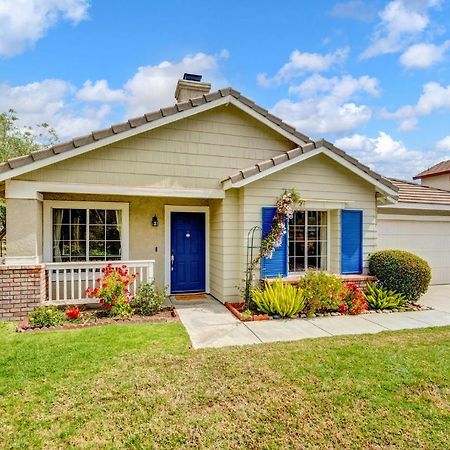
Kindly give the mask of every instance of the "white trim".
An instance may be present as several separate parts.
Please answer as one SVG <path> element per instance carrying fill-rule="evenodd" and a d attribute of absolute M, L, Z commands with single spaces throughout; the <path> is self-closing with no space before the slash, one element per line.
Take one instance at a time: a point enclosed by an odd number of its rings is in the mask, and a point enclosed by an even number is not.
<path fill-rule="evenodd" d="M 389 214 L 378 214 L 377 217 L 378 220 L 405 221 L 431 222 L 450 222 L 450 216 L 432 216 L 428 215 L 424 216 L 416 215 L 411 215 Z"/>
<path fill-rule="evenodd" d="M 234 183 L 230 180 L 225 181 L 223 184 L 225 190 L 232 188 L 240 188 L 279 171 L 318 155 L 323 154 L 329 157 L 369 183 L 373 185 L 381 192 L 389 196 L 397 197 L 397 191 L 391 189 L 378 181 L 353 164 L 349 162 L 344 158 L 322 146 L 314 150 L 309 151 L 289 160 L 258 173 L 247 178 Z"/>
<path fill-rule="evenodd" d="M 55 208 L 90 209 L 113 209 L 122 211 L 122 218 L 121 241 L 122 256 L 121 260 L 129 260 L 129 203 L 111 202 L 74 201 L 59 201 L 47 200 L 43 202 L 43 223 L 44 227 L 43 236 L 43 245 L 44 253 L 43 260 L 48 263 L 53 262 L 53 254 L 52 249 L 53 245 L 52 230 L 53 232 L 52 209 Z"/>
<path fill-rule="evenodd" d="M 165 284 L 168 288 L 169 293 L 171 293 L 171 214 L 173 212 L 201 212 L 205 213 L 205 250 L 206 254 L 205 265 L 205 289 L 206 293 L 210 293 L 210 238 L 209 240 L 210 233 L 209 206 L 185 206 L 165 205 L 165 256 L 164 261 L 165 271 Z"/>
<path fill-rule="evenodd" d="M 232 104 L 275 131 L 298 145 L 306 144 L 305 142 L 268 119 L 243 103 L 231 95 L 228 95 L 219 99 L 166 116 L 148 123 L 100 140 L 92 143 L 68 150 L 62 153 L 38 160 L 10 170 L 0 174 L 0 181 L 6 180 L 47 166 L 88 152 L 108 145 L 166 125 L 214 108 L 224 105 Z"/>
<path fill-rule="evenodd" d="M 302 198 L 305 209 L 314 210 L 324 210 L 341 209 L 345 209 L 356 201 L 350 200 L 344 200 L 340 201 L 336 200 L 309 199 L 308 199 Z"/>
<path fill-rule="evenodd" d="M 165 197 L 200 198 L 224 198 L 225 196 L 223 189 L 184 189 L 162 188 L 156 188 L 141 186 L 131 186 L 100 184 L 67 183 L 55 182 L 34 182 L 18 180 L 7 180 L 5 198 L 28 199 L 33 199 L 37 198 L 42 200 L 42 192 L 70 193 L 91 194 L 119 195 Z"/>
<path fill-rule="evenodd" d="M 419 210 L 442 211 L 450 211 L 450 205 L 444 205 L 425 203 L 415 203 L 399 202 L 394 205 L 385 205 L 377 207 L 383 209 L 389 208 L 390 209 L 413 209 Z"/>

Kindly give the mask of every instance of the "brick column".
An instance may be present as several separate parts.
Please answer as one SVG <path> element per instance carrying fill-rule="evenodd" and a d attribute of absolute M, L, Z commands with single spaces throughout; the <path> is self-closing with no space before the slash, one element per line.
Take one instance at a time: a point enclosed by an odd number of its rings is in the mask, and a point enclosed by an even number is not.
<path fill-rule="evenodd" d="M 46 276 L 45 267 L 42 263 L 38 265 L 0 265 L 0 320 L 18 320 L 24 317 L 37 306 L 43 303 L 46 297 Z"/>

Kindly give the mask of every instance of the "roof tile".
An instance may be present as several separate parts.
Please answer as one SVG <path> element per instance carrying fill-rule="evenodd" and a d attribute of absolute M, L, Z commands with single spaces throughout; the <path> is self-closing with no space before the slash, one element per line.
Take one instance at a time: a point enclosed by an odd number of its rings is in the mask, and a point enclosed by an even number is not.
<path fill-rule="evenodd" d="M 11 168 L 8 163 L 9 162 L 3 162 L 5 163 L 0 163 L 0 173 L 9 172 L 7 171 L 11 170 Z"/>
<path fill-rule="evenodd" d="M 110 128 L 106 128 L 98 130 L 92 132 L 94 139 L 95 140 L 97 141 L 111 136 L 114 134 L 113 130 Z"/>
<path fill-rule="evenodd" d="M 144 114 L 147 121 L 147 122 L 151 122 L 155 120 L 157 120 L 163 117 L 161 110 L 156 111 Z"/>
<path fill-rule="evenodd" d="M 398 194 L 398 198 L 399 202 L 404 203 L 433 204 L 436 205 L 450 205 L 450 191 L 430 187 L 402 180 L 390 178 L 390 181 L 399 189 Z"/>
<path fill-rule="evenodd" d="M 133 118 L 129 119 L 128 121 L 131 128 L 135 128 L 145 124 L 147 122 L 144 115 Z"/>
<path fill-rule="evenodd" d="M 286 152 L 288 159 L 293 159 L 300 156 L 302 153 L 302 149 L 298 147 L 297 148 L 290 150 L 287 152 Z"/>
<path fill-rule="evenodd" d="M 204 96 L 199 96 L 201 97 L 197 97 L 190 99 L 191 103 L 193 107 L 201 105 L 206 103 L 206 98 L 205 100 Z"/>
<path fill-rule="evenodd" d="M 265 117 L 274 123 L 278 125 L 280 125 L 282 122 L 283 121 L 279 118 L 275 116 L 270 113 L 268 113 Z"/>
<path fill-rule="evenodd" d="M 292 134 L 295 130 L 295 127 L 292 126 L 284 122 L 281 122 L 281 124 L 279 126 L 286 131 Z"/>
<path fill-rule="evenodd" d="M 241 94 L 240 92 L 232 88 L 230 88 L 230 90 L 229 95 L 230 95 L 238 99 L 240 98 Z"/>
<path fill-rule="evenodd" d="M 414 176 L 413 179 L 419 179 L 435 175 L 441 174 L 450 173 L 450 160 L 445 160 L 447 161 L 442 161 L 427 169 Z"/>
<path fill-rule="evenodd" d="M 269 159 L 256 164 L 256 165 L 261 173 L 262 172 L 274 166 L 273 161 L 270 159 Z"/>
<path fill-rule="evenodd" d="M 244 179 L 255 175 L 259 173 L 259 171 L 257 167 L 255 166 L 248 168 L 241 171 L 241 173 Z"/>
<path fill-rule="evenodd" d="M 302 152 L 305 153 L 315 149 L 315 144 L 313 142 L 309 142 L 301 146 Z"/>
<path fill-rule="evenodd" d="M 283 163 L 287 161 L 289 158 L 287 154 L 287 152 L 283 153 L 282 153 L 273 157 L 272 160 L 275 166 Z"/>
<path fill-rule="evenodd" d="M 16 169 L 14 168 L 20 167 L 29 163 L 33 162 L 32 156 L 28 155 L 24 155 L 26 156 L 22 156 L 14 158 L 8 160 L 8 163 L 11 169 Z"/>
<path fill-rule="evenodd" d="M 240 101 L 251 108 L 255 105 L 255 102 L 252 100 L 242 95 L 240 95 L 239 98 Z"/>
<path fill-rule="evenodd" d="M 218 91 L 218 93 L 219 91 L 222 97 L 226 97 L 226 96 L 230 95 L 231 89 L 231 87 L 226 87 L 228 88 L 223 88 Z"/>
<path fill-rule="evenodd" d="M 179 112 L 192 108 L 192 105 L 190 101 L 188 100 L 186 101 L 180 102 L 176 104 L 176 106 Z"/>
<path fill-rule="evenodd" d="M 122 132 L 128 131 L 131 128 L 129 123 L 127 122 L 122 123 L 116 124 L 111 126 L 111 128 L 114 133 L 114 134 L 118 134 Z"/>
<path fill-rule="evenodd" d="M 34 161 L 45 159 L 50 156 L 52 156 L 54 155 L 53 148 L 51 147 L 46 149 L 33 152 L 31 155 Z"/>
<path fill-rule="evenodd" d="M 58 154 L 66 152 L 75 148 L 73 142 L 74 141 L 69 141 L 59 144 L 57 144 L 52 147 L 55 154 Z"/>
<path fill-rule="evenodd" d="M 178 112 L 177 106 L 175 104 L 174 106 L 163 108 L 160 109 L 161 113 L 164 117 L 172 115 Z"/>
<path fill-rule="evenodd" d="M 218 99 L 221 98 L 220 92 L 216 91 L 215 92 L 209 93 L 204 95 L 205 98 L 207 102 L 210 102 Z"/>
<path fill-rule="evenodd" d="M 79 147 L 85 145 L 87 145 L 95 141 L 94 140 L 93 136 L 91 134 L 83 136 L 79 137 L 78 137 L 73 140 L 73 143 L 74 147 Z"/>

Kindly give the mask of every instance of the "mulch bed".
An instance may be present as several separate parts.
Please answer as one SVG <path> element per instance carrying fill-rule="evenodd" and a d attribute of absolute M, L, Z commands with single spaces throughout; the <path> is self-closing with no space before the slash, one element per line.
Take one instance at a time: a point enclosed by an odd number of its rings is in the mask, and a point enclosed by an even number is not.
<path fill-rule="evenodd" d="M 253 311 L 251 315 L 243 315 L 244 303 L 230 303 L 226 302 L 224 306 L 241 321 L 256 321 L 278 319 L 283 319 L 279 316 L 270 316 L 267 314 L 258 313 Z M 393 309 L 369 310 L 361 312 L 360 314 L 375 314 L 401 312 L 430 310 L 434 308 L 423 305 L 410 304 L 399 308 Z M 292 319 L 300 318 L 301 319 L 319 317 L 342 316 L 347 316 L 351 314 L 346 314 L 336 311 L 319 311 L 310 316 L 302 313 Z"/>
<path fill-rule="evenodd" d="M 57 330 L 76 329 L 96 327 L 114 324 L 125 324 L 148 323 L 164 323 L 178 321 L 179 319 L 178 315 L 175 309 L 168 309 L 151 316 L 143 316 L 135 315 L 128 319 L 117 319 L 106 317 L 97 317 L 90 315 L 84 320 L 82 319 L 76 322 L 67 322 L 59 326 L 55 326 L 39 328 L 31 328 L 27 318 L 20 321 L 16 329 L 17 332 L 41 332 Z"/>

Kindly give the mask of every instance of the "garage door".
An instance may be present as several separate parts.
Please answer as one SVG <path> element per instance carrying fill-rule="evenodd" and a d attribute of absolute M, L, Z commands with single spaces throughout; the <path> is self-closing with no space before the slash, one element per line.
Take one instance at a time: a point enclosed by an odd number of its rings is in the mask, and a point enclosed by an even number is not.
<path fill-rule="evenodd" d="M 378 216 L 378 245 L 379 249 L 403 249 L 414 253 L 426 260 L 430 264 L 432 271 L 432 284 L 450 284 L 450 221 L 445 221 L 445 218 L 441 218 L 426 216 L 422 217 L 418 220 L 415 216 L 408 216 L 402 217 L 383 214 Z"/>

